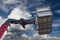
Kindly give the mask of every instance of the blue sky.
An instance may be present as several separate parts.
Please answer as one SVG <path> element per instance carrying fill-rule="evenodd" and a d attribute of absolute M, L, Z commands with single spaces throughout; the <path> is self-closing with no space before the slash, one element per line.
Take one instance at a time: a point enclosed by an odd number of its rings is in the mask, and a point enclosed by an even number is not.
<path fill-rule="evenodd" d="M 53 27 L 52 27 L 52 33 L 47 35 L 56 36 L 58 37 L 60 35 L 60 25 L 59 24 L 60 24 L 60 12 L 56 11 L 59 10 L 60 11 L 60 1 L 59 0 L 47 0 L 45 1 L 43 0 L 43 2 L 41 2 L 41 4 L 38 4 L 38 1 L 36 3 L 38 6 L 37 7 L 39 7 L 40 5 L 46 5 L 47 4 L 47 5 L 50 5 L 51 8 L 51 10 L 53 14 L 53 25 L 52 25 Z M 10 13 L 15 8 L 15 4 L 17 6 L 20 5 L 21 3 L 18 2 L 18 1 L 17 2 L 15 1 L 13 3 L 8 3 L 8 2 L 2 1 L 0 2 L 1 4 L 0 4 L 0 15 L 2 18 L 7 18 L 7 17 Z M 28 7 L 30 3 L 31 4 L 32 0 L 30 1 L 28 0 L 28 2 L 26 1 L 24 2 L 25 3 L 24 5 L 28 5 L 26 6 L 27 7 L 27 11 L 34 11 L 35 9 L 34 8 L 35 8 L 35 5 L 34 4 L 30 6 L 30 8 Z M 29 2 L 29 4 L 25 4 Z M 11 1 L 8 1 L 11 2 Z M 34 0 L 33 1 L 34 2 Z M 33 8 L 31 9 L 31 8 Z M 22 2 L 23 3 L 23 2 Z M 59 4 L 59 5 L 58 5 Z M 34 6 L 33 5 L 34 5 Z M 55 25 L 56 25 L 56 26 Z M 29 33 L 28 33 L 29 34 Z"/>

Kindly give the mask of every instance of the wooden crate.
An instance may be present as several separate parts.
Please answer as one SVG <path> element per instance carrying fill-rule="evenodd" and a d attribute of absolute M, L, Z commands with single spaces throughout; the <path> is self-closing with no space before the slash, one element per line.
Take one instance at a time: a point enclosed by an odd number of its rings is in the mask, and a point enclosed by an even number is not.
<path fill-rule="evenodd" d="M 51 33 L 52 29 L 52 16 L 51 15 L 49 16 L 44 16 L 38 17 L 38 33 L 41 34 L 47 34 Z"/>

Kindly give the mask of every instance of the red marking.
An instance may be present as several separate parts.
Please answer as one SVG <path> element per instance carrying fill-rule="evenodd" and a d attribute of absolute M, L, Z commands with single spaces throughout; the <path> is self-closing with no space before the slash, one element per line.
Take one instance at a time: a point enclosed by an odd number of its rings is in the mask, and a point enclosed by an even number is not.
<path fill-rule="evenodd" d="M 4 33 L 7 29 L 9 25 L 7 24 L 5 24 L 1 26 L 0 29 L 0 40 L 4 34 Z"/>

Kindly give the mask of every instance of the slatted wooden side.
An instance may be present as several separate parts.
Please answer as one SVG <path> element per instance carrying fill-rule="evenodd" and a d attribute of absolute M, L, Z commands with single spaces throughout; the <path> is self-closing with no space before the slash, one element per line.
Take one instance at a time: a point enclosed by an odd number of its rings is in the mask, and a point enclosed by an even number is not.
<path fill-rule="evenodd" d="M 46 16 L 38 17 L 38 33 L 41 34 L 47 34 L 51 33 L 52 29 L 52 16 L 50 15 L 51 16 Z"/>

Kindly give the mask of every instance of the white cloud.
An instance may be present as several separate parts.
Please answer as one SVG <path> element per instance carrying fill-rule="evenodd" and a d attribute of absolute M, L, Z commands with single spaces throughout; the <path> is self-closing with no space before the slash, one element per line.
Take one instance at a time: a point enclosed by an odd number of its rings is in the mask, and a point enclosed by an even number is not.
<path fill-rule="evenodd" d="M 23 25 L 17 24 L 11 24 L 11 28 L 14 29 L 24 30 L 25 29 L 21 26 Z"/>
<path fill-rule="evenodd" d="M 0 18 L 1 19 L 2 19 L 1 15 Z"/>
<path fill-rule="evenodd" d="M 52 26 L 55 27 L 59 27 L 60 25 L 60 19 L 55 19 L 53 22 Z"/>
<path fill-rule="evenodd" d="M 56 39 L 57 40 L 59 38 L 55 36 L 51 36 L 47 34 L 43 35 L 40 35 L 37 33 L 33 35 L 33 39 L 36 40 L 44 40 L 42 39 L 48 40 L 52 40 Z"/>
<path fill-rule="evenodd" d="M 6 4 L 15 4 L 23 1 L 19 0 L 21 1 L 15 0 L 3 0 L 3 3 Z"/>
<path fill-rule="evenodd" d="M 20 4 L 22 3 L 22 0 L 2 0 L 2 3 L 0 4 L 0 9 L 2 9 L 5 13 L 9 13 L 10 9 L 14 9 L 15 7 L 20 6 Z M 14 6 L 11 6 L 11 5 L 14 5 Z M 5 4 L 8 4 L 8 5 Z M 19 3 L 20 3 L 20 4 Z M 8 5 L 9 5 L 9 6 Z M 9 7 L 9 8 L 8 8 Z"/>
<path fill-rule="evenodd" d="M 27 38 L 29 37 L 25 34 L 24 34 L 21 36 Z"/>
<path fill-rule="evenodd" d="M 8 18 L 17 19 L 24 18 L 25 19 L 29 19 L 31 16 L 28 11 L 27 13 L 26 10 L 23 10 L 17 7 L 18 8 L 16 8 L 13 10 L 12 11 L 10 14 L 9 16 L 8 14 Z"/>
<path fill-rule="evenodd" d="M 0 28 L 1 26 L 1 25 L 8 19 L 0 19 Z"/>
<path fill-rule="evenodd" d="M 56 13 L 60 14 L 60 10 L 55 10 Z"/>
<path fill-rule="evenodd" d="M 33 31 L 34 30 L 33 26 L 35 25 L 31 24 L 28 24 L 24 27 L 26 27 L 25 30 L 32 30 Z"/>
<path fill-rule="evenodd" d="M 60 37 L 55 36 L 51 36 L 50 35 L 46 36 L 49 38 L 47 39 L 53 39 L 58 40 Z"/>
<path fill-rule="evenodd" d="M 33 37 L 38 39 L 41 38 L 39 39 L 45 38 L 46 39 L 48 35 L 47 34 L 41 35 L 40 35 L 36 32 L 37 33 L 33 34 Z"/>
<path fill-rule="evenodd" d="M 60 19 L 54 19 L 53 22 L 55 23 L 59 23 L 60 21 Z"/>
<path fill-rule="evenodd" d="M 51 26 L 55 27 L 59 27 L 60 25 L 60 23 L 55 23 Z"/>

